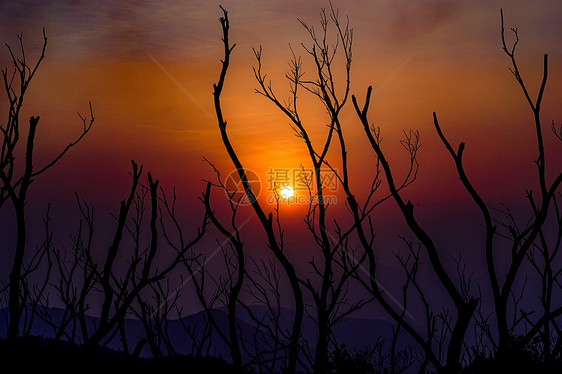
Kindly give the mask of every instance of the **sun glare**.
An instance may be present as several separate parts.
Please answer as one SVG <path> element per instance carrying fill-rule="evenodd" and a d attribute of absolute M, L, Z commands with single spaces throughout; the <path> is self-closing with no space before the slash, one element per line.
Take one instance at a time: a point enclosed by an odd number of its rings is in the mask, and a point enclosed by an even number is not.
<path fill-rule="evenodd" d="M 293 196 L 294 192 L 293 188 L 289 186 L 286 186 L 281 189 L 280 194 L 284 199 L 287 199 Z"/>

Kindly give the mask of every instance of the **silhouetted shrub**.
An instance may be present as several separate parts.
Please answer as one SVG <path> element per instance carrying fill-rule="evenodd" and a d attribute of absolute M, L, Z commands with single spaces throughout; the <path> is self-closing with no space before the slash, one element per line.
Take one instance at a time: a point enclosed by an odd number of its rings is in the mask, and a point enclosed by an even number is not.
<path fill-rule="evenodd" d="M 45 372 L 68 373 L 86 372 L 93 373 L 97 372 L 110 373 L 188 373 L 192 374 L 203 373 L 233 373 L 232 366 L 222 359 L 214 357 L 197 357 L 186 355 L 179 355 L 161 358 L 137 358 L 106 348 L 85 349 L 83 346 L 63 341 L 56 342 L 52 339 L 31 336 L 25 339 L 20 339 L 15 347 L 4 340 L 0 340 L 0 360 L 2 367 L 24 372 Z"/>

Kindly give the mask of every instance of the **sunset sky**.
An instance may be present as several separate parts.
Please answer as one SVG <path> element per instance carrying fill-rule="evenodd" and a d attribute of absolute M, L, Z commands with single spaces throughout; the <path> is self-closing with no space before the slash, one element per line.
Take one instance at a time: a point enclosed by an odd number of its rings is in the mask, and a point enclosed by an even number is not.
<path fill-rule="evenodd" d="M 311 167 L 304 143 L 295 137 L 287 121 L 267 100 L 253 92 L 257 85 L 251 68 L 255 63 L 252 47 L 263 47 L 263 67 L 280 98 L 288 97 L 288 85 L 284 75 L 292 49 L 303 56 L 305 75 L 313 72 L 312 62 L 299 44 L 311 42 L 298 20 L 318 27 L 320 8 L 330 6 L 326 0 L 244 1 L 43 1 L 0 1 L 0 34 L 4 43 L 16 44 L 16 34 L 23 32 L 28 56 L 38 56 L 44 26 L 49 40 L 45 60 L 32 83 L 22 116 L 41 115 L 37 144 L 38 165 L 46 161 L 82 130 L 76 111 L 86 115 L 91 99 L 96 119 L 92 132 L 54 168 L 35 182 L 30 193 L 31 222 L 37 223 L 48 202 L 52 202 L 55 219 L 68 223 L 77 212 L 73 196 L 75 191 L 97 207 L 101 218 L 117 211 L 119 200 L 127 194 L 131 158 L 146 166 L 169 192 L 175 185 L 187 223 L 199 223 L 202 207 L 197 198 L 204 189 L 203 179 L 214 178 L 212 169 L 202 161 L 205 156 L 226 176 L 233 168 L 222 145 L 212 103 L 212 85 L 218 78 L 222 53 L 219 3 L 229 11 L 232 43 L 236 43 L 222 99 L 230 134 L 244 165 L 258 173 L 264 187 L 259 199 L 267 208 L 267 170 Z M 508 203 L 518 209 L 524 206 L 524 189 L 535 187 L 536 148 L 531 111 L 508 68 L 510 62 L 500 47 L 500 7 L 504 9 L 506 26 L 519 28 L 520 41 L 517 52 L 522 72 L 534 96 L 540 82 L 543 53 L 549 53 L 549 76 L 542 113 L 551 172 L 562 167 L 561 151 L 548 130 L 551 121 L 562 122 L 562 3 L 558 1 L 421 1 L 354 0 L 333 2 L 343 16 L 348 15 L 354 34 L 351 92 L 362 102 L 369 84 L 375 88 L 370 117 L 382 130 L 383 148 L 397 174 L 403 173 L 407 156 L 399 144 L 403 129 L 415 129 L 421 132 L 420 177 L 405 193 L 415 204 L 419 217 L 444 246 L 454 251 L 475 244 L 472 234 L 479 226 L 479 216 L 459 182 L 452 162 L 433 129 L 432 112 L 436 111 L 443 129 L 453 144 L 466 140 L 465 162 L 470 178 L 492 206 Z M 353 187 L 359 197 L 364 197 L 373 174 L 374 156 L 350 102 L 342 115 L 349 152 Z M 291 251 L 307 253 L 301 257 L 303 265 L 312 253 L 298 244 L 307 239 L 302 220 L 305 206 L 281 206 Z M 326 115 L 314 100 L 302 94 L 303 119 L 316 144 L 326 134 Z M 396 239 L 402 221 L 391 201 L 374 214 L 383 242 Z M 10 66 L 6 49 L 0 52 L 0 66 Z M 0 95 L 1 121 L 5 120 L 6 96 Z M 334 212 L 345 212 L 343 196 L 335 205 Z M 337 152 L 330 153 L 330 159 L 337 165 Z M 224 203 L 217 195 L 216 205 Z"/>

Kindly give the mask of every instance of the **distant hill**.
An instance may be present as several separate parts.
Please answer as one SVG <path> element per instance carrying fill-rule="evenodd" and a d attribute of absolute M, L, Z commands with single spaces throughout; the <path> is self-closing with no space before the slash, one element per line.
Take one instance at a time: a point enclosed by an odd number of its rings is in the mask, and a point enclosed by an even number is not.
<path fill-rule="evenodd" d="M 380 339 L 388 343 L 391 341 L 393 324 L 380 319 L 356 318 L 349 318 L 335 327 L 334 333 L 338 344 L 344 344 L 350 349 L 362 349 L 373 345 Z M 194 353 L 194 347 L 193 342 L 183 326 L 187 326 L 193 335 L 200 338 L 206 324 L 206 313 L 202 311 L 185 317 L 168 321 L 170 339 L 176 352 L 183 355 Z M 129 349 L 133 350 L 137 342 L 146 335 L 141 321 L 134 319 L 127 319 L 125 325 L 126 333 Z M 252 339 L 256 331 L 256 325 L 246 310 L 239 308 L 237 314 L 243 338 Z M 230 356 L 228 348 L 215 331 L 210 337 L 209 354 L 230 361 Z M 45 322 L 37 318 L 30 334 L 50 338 L 54 337 L 53 329 Z M 315 340 L 316 332 L 315 324 L 310 317 L 305 316 L 302 329 L 303 337 L 313 345 Z M 220 327 L 226 332 L 228 324 L 227 314 L 224 309 L 215 309 L 212 314 Z M 285 329 L 290 329 L 293 315 L 293 311 L 289 309 L 282 309 L 280 323 Z M 55 323 L 61 320 L 64 310 L 56 308 L 49 308 L 48 312 Z M 118 335 L 106 346 L 109 348 L 118 351 L 122 350 L 122 344 Z M 413 341 L 406 333 L 402 333 L 399 340 L 399 346 L 415 345 Z M 255 316 L 263 316 L 266 311 L 264 306 L 254 306 L 250 309 Z M 98 324 L 99 318 L 92 316 L 88 316 L 88 324 L 93 327 Z M 146 344 L 141 352 L 141 357 L 150 357 L 152 353 Z M 4 329 L 6 325 L 5 315 L 4 311 L 0 311 L 0 328 Z M 259 335 L 264 340 L 270 339 L 263 335 Z"/>

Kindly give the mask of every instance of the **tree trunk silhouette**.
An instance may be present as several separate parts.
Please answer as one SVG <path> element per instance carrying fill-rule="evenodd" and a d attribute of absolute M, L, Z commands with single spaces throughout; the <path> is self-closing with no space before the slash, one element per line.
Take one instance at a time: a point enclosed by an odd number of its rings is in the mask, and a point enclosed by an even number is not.
<path fill-rule="evenodd" d="M 296 373 L 296 368 L 299 349 L 299 342 L 304 311 L 304 305 L 302 291 L 294 267 L 283 252 L 277 240 L 273 227 L 273 220 L 271 212 L 266 216 L 260 204 L 257 200 L 248 181 L 244 168 L 232 146 L 226 130 L 227 124 L 223 117 L 220 98 L 229 64 L 231 52 L 235 45 L 230 46 L 229 41 L 229 28 L 230 26 L 227 12 L 222 6 L 223 16 L 219 18 L 222 28 L 222 39 L 224 47 L 224 57 L 218 82 L 213 85 L 214 104 L 223 143 L 238 173 L 246 195 L 250 201 L 251 205 L 261 224 L 267 236 L 269 247 L 283 268 L 289 280 L 292 291 L 295 304 L 295 315 L 293 323 L 289 347 L 288 362 L 287 373 Z"/>
<path fill-rule="evenodd" d="M 9 318 L 7 336 L 9 341 L 14 342 L 18 336 L 22 312 L 25 306 L 20 298 L 22 279 L 22 268 L 26 250 L 26 238 L 27 234 L 25 206 L 26 206 L 27 193 L 34 179 L 55 165 L 67 152 L 71 148 L 81 141 L 90 130 L 94 121 L 91 103 L 89 124 L 85 117 L 79 116 L 83 123 L 82 133 L 75 140 L 67 145 L 52 161 L 40 168 L 36 168 L 34 164 L 34 149 L 36 132 L 40 116 L 30 116 L 28 132 L 25 141 L 25 152 L 22 175 L 17 176 L 16 153 L 19 148 L 20 140 L 20 133 L 24 131 L 20 124 L 20 113 L 28 87 L 44 57 L 47 44 L 47 38 L 43 29 L 43 45 L 41 54 L 33 66 L 27 63 L 24 44 L 22 35 L 18 35 L 20 56 L 16 56 L 9 45 L 7 45 L 14 68 L 13 74 L 9 74 L 8 69 L 2 69 L 2 75 L 9 104 L 8 109 L 8 120 L 5 126 L 1 127 L 2 143 L 0 158 L 0 208 L 8 199 L 13 204 L 16 220 L 16 242 L 11 270 L 9 277 L 9 295 L 8 300 Z M 19 81 L 15 81 L 16 75 Z M 15 84 L 19 83 L 19 88 Z"/>
<path fill-rule="evenodd" d="M 314 79 L 305 81 L 301 58 L 296 56 L 292 49 L 293 58 L 289 63 L 290 69 L 286 76 L 290 84 L 290 98 L 288 103 L 282 103 L 277 97 L 270 83 L 265 82 L 266 75 L 262 73 L 262 48 L 254 51 L 258 66 L 254 68 L 254 75 L 259 85 L 257 92 L 273 103 L 290 121 L 296 136 L 304 141 L 314 170 L 310 178 L 303 182 L 307 186 L 310 200 L 305 222 L 321 253 L 321 265 L 311 261 L 314 275 L 320 278 L 318 287 L 308 278 L 300 281 L 311 294 L 314 301 L 315 318 L 317 325 L 317 335 L 312 366 L 314 373 L 327 373 L 330 357 L 330 348 L 334 325 L 345 317 L 363 306 L 363 302 L 353 303 L 342 310 L 350 275 L 350 267 L 355 268 L 361 265 L 362 261 L 352 265 L 345 261 L 339 261 L 349 249 L 346 240 L 349 231 L 343 236 L 335 219 L 336 228 L 333 233 L 328 227 L 327 203 L 325 197 L 325 175 L 333 173 L 342 184 L 348 184 L 347 153 L 341 127 L 340 114 L 349 99 L 352 55 L 353 32 L 348 23 L 341 24 L 337 10 L 330 6 L 330 11 L 322 10 L 320 14 L 321 33 L 316 34 L 314 28 L 300 21 L 310 37 L 310 46 L 302 45 L 307 54 L 311 56 L 314 63 Z M 329 119 L 328 131 L 323 143 L 316 149 L 299 114 L 298 103 L 300 89 L 312 94 L 325 108 Z M 327 163 L 326 156 L 336 134 L 341 147 L 342 169 L 339 173 Z M 336 82 L 334 58 L 339 47 L 342 51 L 344 72 L 342 80 L 344 88 L 341 93 L 335 90 Z M 333 24 L 336 31 L 336 40 L 332 45 L 328 40 L 328 27 Z M 339 273 L 334 269 L 337 265 L 340 269 Z"/>

